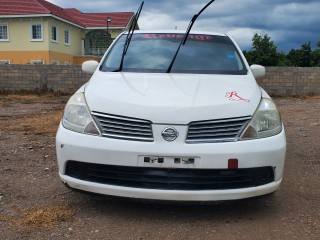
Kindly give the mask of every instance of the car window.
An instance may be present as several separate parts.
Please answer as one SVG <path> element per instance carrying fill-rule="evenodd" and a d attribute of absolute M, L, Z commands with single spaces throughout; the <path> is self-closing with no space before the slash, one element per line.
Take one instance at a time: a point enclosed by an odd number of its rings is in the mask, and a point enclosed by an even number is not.
<path fill-rule="evenodd" d="M 247 71 L 239 54 L 232 41 L 226 36 L 200 35 L 191 34 L 188 39 L 185 45 L 181 47 L 173 66 L 171 72 L 182 73 L 208 73 L 231 74 L 246 74 Z M 140 72 L 166 72 L 180 43 L 184 36 L 183 34 L 142 34 L 134 34 L 123 63 L 123 71 Z M 126 37 L 126 35 L 122 35 L 114 45 L 106 57 L 102 65 L 101 71 L 114 71 L 119 69 L 121 58 Z"/>

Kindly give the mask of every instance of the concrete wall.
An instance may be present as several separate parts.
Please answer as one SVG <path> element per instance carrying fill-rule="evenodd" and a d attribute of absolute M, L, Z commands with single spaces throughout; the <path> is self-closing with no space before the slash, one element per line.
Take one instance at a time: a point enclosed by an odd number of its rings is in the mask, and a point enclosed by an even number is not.
<path fill-rule="evenodd" d="M 72 93 L 90 79 L 91 74 L 86 74 L 81 71 L 81 66 L 75 65 L 66 66 L 60 65 L 57 66 L 53 65 L 0 65 L 0 91 L 31 90 L 48 90 L 57 91 L 65 93 Z M 320 68 L 304 68 L 282 67 L 268 67 L 266 77 L 263 79 L 257 81 L 270 95 L 277 96 L 292 96 L 315 95 L 320 95 Z"/>
<path fill-rule="evenodd" d="M 268 93 L 274 96 L 292 96 L 315 95 L 320 95 L 320 67 L 312 68 L 288 67 L 266 67 L 266 74 L 265 78 L 257 81 Z"/>
<path fill-rule="evenodd" d="M 0 65 L 0 91 L 17 91 L 24 90 L 28 91 L 41 90 L 51 90 L 57 92 L 68 93 L 72 93 L 89 80 L 91 76 L 90 74 L 87 74 L 81 71 L 81 66 L 77 65 Z"/>

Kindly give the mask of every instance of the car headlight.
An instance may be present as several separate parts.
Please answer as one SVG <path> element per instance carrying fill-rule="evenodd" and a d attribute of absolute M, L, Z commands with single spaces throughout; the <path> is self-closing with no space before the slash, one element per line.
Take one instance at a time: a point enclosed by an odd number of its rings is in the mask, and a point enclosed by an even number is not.
<path fill-rule="evenodd" d="M 274 102 L 270 99 L 262 98 L 258 108 L 255 113 L 251 121 L 239 139 L 244 140 L 262 138 L 273 136 L 279 134 L 282 130 L 282 124 L 280 115 L 278 110 Z"/>
<path fill-rule="evenodd" d="M 75 132 L 91 134 L 97 135 L 101 135 L 97 127 L 96 126 L 87 106 L 84 95 L 83 93 L 75 93 L 69 100 L 65 108 L 63 116 L 62 123 L 65 128 Z"/>

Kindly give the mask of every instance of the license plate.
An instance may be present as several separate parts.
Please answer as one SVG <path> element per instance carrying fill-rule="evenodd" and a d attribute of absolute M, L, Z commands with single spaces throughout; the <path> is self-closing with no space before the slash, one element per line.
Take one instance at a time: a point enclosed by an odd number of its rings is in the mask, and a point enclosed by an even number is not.
<path fill-rule="evenodd" d="M 139 156 L 138 160 L 138 164 L 139 166 L 150 167 L 158 167 L 179 168 L 195 168 L 199 166 L 200 162 L 200 158 L 198 157 L 180 157 L 150 156 Z"/>

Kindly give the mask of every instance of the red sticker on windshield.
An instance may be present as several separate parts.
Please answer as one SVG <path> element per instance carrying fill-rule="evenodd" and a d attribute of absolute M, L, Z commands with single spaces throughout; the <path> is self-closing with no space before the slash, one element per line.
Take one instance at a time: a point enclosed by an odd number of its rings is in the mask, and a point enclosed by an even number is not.
<path fill-rule="evenodd" d="M 145 34 L 143 38 L 148 39 L 183 39 L 185 35 L 183 34 Z M 190 39 L 193 39 L 201 41 L 209 41 L 213 39 L 213 37 L 208 35 L 197 35 L 191 34 L 187 37 Z"/>
<path fill-rule="evenodd" d="M 240 101 L 251 102 L 249 101 L 251 100 L 240 97 L 236 91 L 231 91 L 233 92 L 227 92 L 225 96 L 231 101 Z"/>

